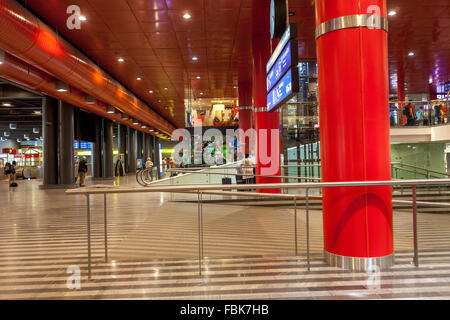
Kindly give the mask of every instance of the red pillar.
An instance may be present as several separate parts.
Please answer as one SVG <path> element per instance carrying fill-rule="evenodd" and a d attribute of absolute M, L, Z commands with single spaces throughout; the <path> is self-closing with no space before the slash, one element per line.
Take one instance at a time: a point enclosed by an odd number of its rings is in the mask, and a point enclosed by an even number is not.
<path fill-rule="evenodd" d="M 390 156 L 389 108 L 387 32 L 382 28 L 357 27 L 332 29 L 320 27 L 316 29 L 325 31 L 317 37 L 317 50 L 319 74 L 319 93 L 321 130 L 322 176 L 324 182 L 378 180 L 391 180 Z M 357 187 L 323 188 L 323 220 L 325 257 L 330 264 L 337 266 L 364 269 L 372 262 L 388 268 L 393 262 L 392 196 L 390 187 Z M 316 0 L 316 22 L 317 26 L 327 21 L 344 16 L 354 16 L 356 24 L 358 16 L 367 14 L 374 5 L 379 7 L 380 23 L 386 21 L 386 0 Z M 329 23 L 328 26 L 336 27 L 338 24 Z"/>
<path fill-rule="evenodd" d="M 243 81 L 239 80 L 239 127 L 244 133 L 248 130 L 253 128 L 253 114 L 252 91 L 252 84 L 251 80 Z M 245 136 L 241 136 L 239 140 L 240 143 L 245 143 L 245 152 L 248 153 L 249 151 L 249 141 L 245 141 Z"/>
<path fill-rule="evenodd" d="M 271 55 L 270 26 L 270 0 L 253 0 L 252 19 L 252 39 L 253 61 L 253 88 L 255 127 L 257 134 L 256 175 L 261 175 L 280 176 L 280 157 L 279 128 L 280 121 L 279 112 L 267 112 L 266 65 Z M 281 183 L 281 178 L 256 177 L 256 183 Z M 270 193 L 280 193 L 280 189 L 262 189 L 257 192 Z M 271 133 L 271 129 L 278 130 L 278 136 L 272 140 Z M 266 155 L 272 160 L 268 161 Z M 263 136 L 266 131 L 267 135 Z"/>

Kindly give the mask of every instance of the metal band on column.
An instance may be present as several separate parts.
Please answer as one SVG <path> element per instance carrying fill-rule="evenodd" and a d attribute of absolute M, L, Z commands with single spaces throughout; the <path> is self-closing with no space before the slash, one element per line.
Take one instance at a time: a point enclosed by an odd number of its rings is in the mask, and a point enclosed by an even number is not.
<path fill-rule="evenodd" d="M 387 33 L 388 29 L 388 22 L 386 18 L 380 16 L 364 14 L 357 15 L 353 15 L 343 16 L 323 22 L 316 29 L 316 39 L 325 34 L 331 32 L 349 28 L 357 28 L 362 27 L 385 30 Z"/>
<path fill-rule="evenodd" d="M 239 106 L 239 111 L 244 110 L 253 110 L 253 106 Z"/>
<path fill-rule="evenodd" d="M 257 107 L 259 108 L 254 108 L 254 112 L 267 112 L 267 108 L 265 107 Z"/>

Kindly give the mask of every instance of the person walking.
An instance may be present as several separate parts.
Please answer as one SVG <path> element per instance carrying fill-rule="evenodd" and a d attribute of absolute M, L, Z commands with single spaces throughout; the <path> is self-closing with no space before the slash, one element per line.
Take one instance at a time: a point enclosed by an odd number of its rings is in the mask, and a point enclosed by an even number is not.
<path fill-rule="evenodd" d="M 85 179 L 87 171 L 87 163 L 86 158 L 84 155 L 78 165 L 79 186 L 82 187 L 86 186 L 85 185 Z"/>
<path fill-rule="evenodd" d="M 254 176 L 254 172 L 252 162 L 248 153 L 247 155 L 246 153 L 245 158 L 241 165 L 243 169 L 243 179 L 245 182 L 245 184 L 251 184 L 253 180 Z"/>
<path fill-rule="evenodd" d="M 417 110 L 416 114 L 416 118 L 418 125 L 419 126 L 423 126 L 424 118 L 424 111 L 422 106 L 418 109 L 420 110 Z"/>
<path fill-rule="evenodd" d="M 153 180 L 153 176 L 152 172 L 153 168 L 153 162 L 152 162 L 150 157 L 148 157 L 146 162 L 145 163 L 145 168 L 147 171 L 147 179 L 150 179 L 151 182 Z"/>
<path fill-rule="evenodd" d="M 14 160 L 11 165 L 8 161 L 5 165 L 4 170 L 5 175 L 8 176 L 8 180 L 10 188 L 11 187 L 16 187 L 17 185 L 17 183 L 15 181 L 15 175 L 16 171 L 15 170 L 16 163 Z"/>

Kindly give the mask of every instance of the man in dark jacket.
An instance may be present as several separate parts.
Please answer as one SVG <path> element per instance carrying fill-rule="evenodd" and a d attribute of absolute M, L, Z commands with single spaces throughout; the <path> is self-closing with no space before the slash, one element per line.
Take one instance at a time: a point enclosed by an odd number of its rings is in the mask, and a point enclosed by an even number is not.
<path fill-rule="evenodd" d="M 84 184 L 87 171 L 87 164 L 86 157 L 83 157 L 79 163 L 78 167 L 79 185 L 81 187 L 85 186 Z"/>

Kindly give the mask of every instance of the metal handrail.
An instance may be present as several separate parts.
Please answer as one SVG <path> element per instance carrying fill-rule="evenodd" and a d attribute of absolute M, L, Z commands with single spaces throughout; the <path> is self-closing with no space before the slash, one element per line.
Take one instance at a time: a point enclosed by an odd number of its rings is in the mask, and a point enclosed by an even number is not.
<path fill-rule="evenodd" d="M 437 174 L 442 175 L 448 177 L 450 177 L 450 174 L 437 171 L 421 167 L 420 167 L 406 163 L 400 162 L 395 162 L 391 164 L 393 165 L 397 165 L 404 166 L 408 167 L 425 171 L 428 173 L 428 172 Z"/>
<path fill-rule="evenodd" d="M 90 187 L 66 190 L 66 194 L 77 195 L 85 195 L 87 202 L 87 222 L 88 244 L 88 279 L 91 279 L 91 246 L 90 203 L 90 195 L 95 194 L 104 194 L 105 261 L 108 262 L 107 245 L 107 194 L 130 193 L 159 192 L 186 193 L 198 193 L 198 219 L 199 251 L 199 273 L 201 277 L 203 254 L 203 221 L 202 194 L 216 190 L 248 189 L 250 185 L 180 185 L 178 186 L 136 187 L 120 187 L 112 186 Z M 252 184 L 251 189 L 301 189 L 305 189 L 306 213 L 307 255 L 307 262 L 308 270 L 310 270 L 309 235 L 309 195 L 309 189 L 325 188 L 332 187 L 354 187 L 377 186 L 384 186 L 407 185 L 412 187 L 413 227 L 414 257 L 414 263 L 417 268 L 419 265 L 418 244 L 417 231 L 417 212 L 416 189 L 417 185 L 439 185 L 450 184 L 450 179 L 434 179 L 432 180 L 401 180 L 379 181 L 326 182 L 312 183 L 288 183 L 266 184 Z M 272 193 L 253 193 L 258 197 L 275 197 L 292 198 L 294 201 L 294 211 L 295 221 L 294 226 L 296 255 L 298 255 L 297 246 L 297 203 L 298 195 Z M 226 194 L 234 196 L 248 196 L 248 192 L 227 192 Z"/>
<path fill-rule="evenodd" d="M 393 167 L 395 166 L 391 167 L 396 170 L 400 170 L 403 171 L 420 175 L 423 175 L 424 177 L 431 178 L 436 178 L 440 179 L 442 177 L 433 176 L 433 175 L 422 172 L 419 172 L 403 168 L 399 167 Z"/>

